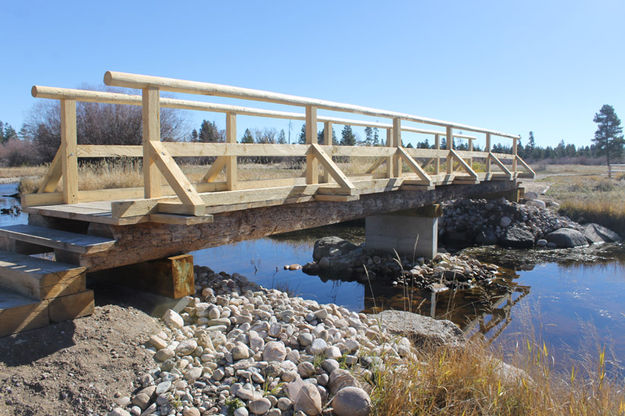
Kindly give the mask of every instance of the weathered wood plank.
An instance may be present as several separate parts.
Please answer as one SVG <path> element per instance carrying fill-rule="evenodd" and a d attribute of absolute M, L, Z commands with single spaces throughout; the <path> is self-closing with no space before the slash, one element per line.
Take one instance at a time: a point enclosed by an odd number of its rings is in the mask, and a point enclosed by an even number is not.
<path fill-rule="evenodd" d="M 47 326 L 49 322 L 48 306 L 47 302 L 40 302 L 10 291 L 0 290 L 0 337 L 6 336 L 23 331 Z"/>
<path fill-rule="evenodd" d="M 49 300 L 48 313 L 49 311 L 49 318 L 51 322 L 60 322 L 73 319 L 93 314 L 94 308 L 94 298 L 92 290 L 87 290 L 82 292 Z"/>
<path fill-rule="evenodd" d="M 115 240 L 90 235 L 73 233 L 54 229 L 24 224 L 0 227 L 0 235 L 16 240 L 22 241 L 51 248 L 56 248 L 78 253 L 83 253 L 101 251 L 106 250 L 114 244 Z"/>
<path fill-rule="evenodd" d="M 154 151 L 151 143 L 160 142 L 160 93 L 158 88 L 147 87 L 142 90 L 142 118 L 143 128 L 142 132 L 143 154 L 143 172 L 144 180 L 145 198 L 156 198 L 161 196 L 161 176 L 153 155 Z"/>
<path fill-rule="evenodd" d="M 78 202 L 78 180 L 77 147 L 76 107 L 76 101 L 72 100 L 61 100 L 61 145 L 60 150 L 62 155 L 61 160 L 61 165 L 63 181 L 63 198 L 64 202 L 69 204 Z"/>

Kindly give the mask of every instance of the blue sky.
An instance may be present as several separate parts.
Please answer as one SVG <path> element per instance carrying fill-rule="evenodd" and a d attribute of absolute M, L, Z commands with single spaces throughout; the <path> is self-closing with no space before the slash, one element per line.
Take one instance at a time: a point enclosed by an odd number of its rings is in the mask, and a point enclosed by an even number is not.
<path fill-rule="evenodd" d="M 100 86 L 106 69 L 250 87 L 387 109 L 474 125 L 522 135 L 525 140 L 531 129 L 540 145 L 556 145 L 561 139 L 580 145 L 590 144 L 595 128 L 592 118 L 603 104 L 612 104 L 620 116 L 625 118 L 625 59 L 623 55 L 625 2 L 621 0 L 575 1 L 271 1 L 161 1 L 90 2 L 80 1 L 50 1 L 4 2 L 0 10 L 2 49 L 0 119 L 19 129 L 36 100 L 29 95 L 33 84 L 76 88 L 87 85 Z M 286 123 L 241 117 L 238 127 L 285 127 Z M 222 127 L 224 116 L 210 113 L 189 113 L 189 127 L 198 127 L 202 118 L 215 119 Z M 249 103 L 255 107 L 275 108 L 262 103 Z M 298 135 L 300 126 L 293 125 L 293 134 Z"/>

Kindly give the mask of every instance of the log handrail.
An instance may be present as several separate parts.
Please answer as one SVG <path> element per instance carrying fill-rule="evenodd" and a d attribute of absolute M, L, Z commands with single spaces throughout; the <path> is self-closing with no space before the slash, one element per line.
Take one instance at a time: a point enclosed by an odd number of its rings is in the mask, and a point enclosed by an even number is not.
<path fill-rule="evenodd" d="M 511 173 L 500 160 L 509 160 L 516 179 L 517 162 L 533 176 L 533 171 L 516 153 L 519 136 L 461 124 L 366 107 L 237 87 L 115 72 L 106 72 L 105 84 L 142 89 L 142 95 L 37 86 L 31 88 L 32 97 L 60 100 L 61 104 L 61 145 L 38 191 L 39 194 L 54 193 L 59 182 L 63 181 L 62 201 L 66 203 L 76 203 L 84 192 L 79 192 L 77 184 L 77 158 L 82 157 L 144 157 L 144 198 L 151 200 L 162 200 L 164 189 L 173 190 L 183 205 L 176 212 L 192 215 L 202 215 L 207 198 L 197 193 L 204 189 L 224 190 L 220 185 L 207 188 L 221 170 L 226 169 L 225 190 L 247 189 L 237 178 L 237 156 L 306 157 L 306 184 L 315 185 L 321 180 L 321 186 L 331 177 L 340 184 L 343 193 L 336 195 L 358 196 L 354 186 L 331 157 L 373 157 L 380 158 L 366 173 L 370 173 L 386 162 L 387 178 L 401 178 L 404 162 L 424 185 L 433 186 L 434 182 L 424 168 L 434 160 L 436 178 L 440 170 L 440 158 L 447 158 L 447 173 L 453 177 L 454 160 L 477 182 L 479 177 L 472 168 L 472 158 L 485 158 L 489 174 L 492 158 L 498 161 L 497 165 L 506 173 Z M 88 102 L 142 106 L 143 122 L 143 146 L 81 145 L 76 143 L 76 102 Z M 226 113 L 226 143 L 162 142 L 160 136 L 160 111 L 161 107 Z M 245 144 L 236 142 L 236 115 L 301 120 L 306 121 L 306 144 Z M 376 127 L 387 131 L 387 146 L 338 146 L 331 143 L 332 124 Z M 304 107 L 305 113 L 290 112 L 161 97 L 160 91 L 167 91 L 238 98 Z M 173 158 L 213 156 L 217 157 L 200 184 L 192 185 Z M 434 135 L 436 149 L 403 148 L 401 132 Z M 390 123 L 318 115 L 319 109 L 353 113 L 392 119 Z M 513 139 L 512 154 L 493 154 L 490 150 L 491 135 Z M 473 142 L 478 137 L 453 131 L 454 129 L 486 134 L 486 152 L 473 151 Z M 405 125 L 403 121 L 427 124 L 444 127 L 444 132 Z M 453 139 L 467 139 L 469 151 L 455 151 Z M 323 145 L 317 144 L 317 122 L 324 122 L 325 130 Z M 445 149 L 440 148 L 440 137 L 450 138 Z M 161 173 L 170 185 L 166 189 L 161 182 Z M 423 167 L 415 159 L 430 158 Z M 323 175 L 319 176 L 319 166 L 323 167 Z M 34 199 L 45 200 L 43 195 Z M 152 209 L 160 204 L 151 204 Z"/>

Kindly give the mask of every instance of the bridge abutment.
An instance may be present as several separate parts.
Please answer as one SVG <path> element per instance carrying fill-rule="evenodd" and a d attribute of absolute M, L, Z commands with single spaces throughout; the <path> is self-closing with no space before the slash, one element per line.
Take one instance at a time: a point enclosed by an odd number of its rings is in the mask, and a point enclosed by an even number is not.
<path fill-rule="evenodd" d="M 369 251 L 396 252 L 401 255 L 420 257 L 430 259 L 437 255 L 438 241 L 438 219 L 442 213 L 440 205 L 436 204 L 414 209 L 394 212 L 387 214 L 367 216 L 365 222 L 366 246 Z"/>

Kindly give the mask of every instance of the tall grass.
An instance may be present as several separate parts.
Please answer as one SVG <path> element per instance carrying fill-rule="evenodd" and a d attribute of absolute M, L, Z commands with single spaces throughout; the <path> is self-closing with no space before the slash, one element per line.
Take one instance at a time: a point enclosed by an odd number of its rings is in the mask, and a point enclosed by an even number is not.
<path fill-rule="evenodd" d="M 521 370 L 507 365 L 495 357 L 486 342 L 479 340 L 471 340 L 463 347 L 429 347 L 418 350 L 414 357 L 384 367 L 372 378 L 371 395 L 376 415 L 516 415 L 625 415 L 625 387 L 622 381 L 606 376 L 604 354 L 600 353 L 597 367 L 593 375 L 582 377 L 577 375 L 574 367 L 569 374 L 557 374 L 552 371 L 551 356 L 545 345 L 537 345 L 529 342 L 516 351 L 515 362 Z"/>

